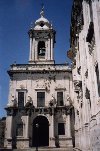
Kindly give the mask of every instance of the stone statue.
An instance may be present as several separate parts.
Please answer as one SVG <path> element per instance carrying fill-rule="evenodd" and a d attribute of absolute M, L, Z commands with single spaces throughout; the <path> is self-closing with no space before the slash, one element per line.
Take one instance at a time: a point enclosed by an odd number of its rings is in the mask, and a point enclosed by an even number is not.
<path fill-rule="evenodd" d="M 66 104 L 67 105 L 71 105 L 72 103 L 72 101 L 69 95 L 67 95 Z"/>
<path fill-rule="evenodd" d="M 26 103 L 25 106 L 28 107 L 33 106 L 33 102 L 31 97 L 29 95 Z"/>
<path fill-rule="evenodd" d="M 10 96 L 12 97 L 10 103 L 7 104 L 8 107 L 16 107 L 17 105 L 17 100 L 13 97 L 15 96 Z"/>
<path fill-rule="evenodd" d="M 56 106 L 56 100 L 54 96 L 52 95 L 51 99 L 49 103 L 50 106 Z"/>

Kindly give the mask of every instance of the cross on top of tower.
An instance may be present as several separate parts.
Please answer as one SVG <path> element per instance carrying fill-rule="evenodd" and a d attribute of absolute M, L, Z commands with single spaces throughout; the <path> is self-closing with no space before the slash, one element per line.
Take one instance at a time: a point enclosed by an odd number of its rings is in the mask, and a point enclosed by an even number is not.
<path fill-rule="evenodd" d="M 42 8 L 40 13 L 41 17 L 44 17 L 44 4 L 43 3 L 41 4 Z"/>

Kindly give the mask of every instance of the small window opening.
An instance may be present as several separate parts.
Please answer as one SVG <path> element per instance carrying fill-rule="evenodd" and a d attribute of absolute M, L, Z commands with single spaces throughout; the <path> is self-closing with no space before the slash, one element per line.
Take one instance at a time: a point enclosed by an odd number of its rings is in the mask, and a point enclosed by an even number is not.
<path fill-rule="evenodd" d="M 63 106 L 64 105 L 63 102 L 63 92 L 57 92 L 57 106 Z"/>
<path fill-rule="evenodd" d="M 37 106 L 40 107 L 44 107 L 45 105 L 45 92 L 37 92 Z"/>
<path fill-rule="evenodd" d="M 18 108 L 21 109 L 24 107 L 24 92 L 18 92 Z"/>
<path fill-rule="evenodd" d="M 64 123 L 58 123 L 58 135 L 65 135 L 65 127 Z"/>
<path fill-rule="evenodd" d="M 41 23 L 40 26 L 43 27 L 44 25 L 44 23 Z"/>

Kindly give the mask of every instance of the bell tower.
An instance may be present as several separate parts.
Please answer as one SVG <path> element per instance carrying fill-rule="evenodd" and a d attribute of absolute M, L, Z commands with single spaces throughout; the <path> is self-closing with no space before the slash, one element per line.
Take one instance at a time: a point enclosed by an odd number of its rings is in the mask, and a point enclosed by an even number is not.
<path fill-rule="evenodd" d="M 30 31 L 29 29 L 30 44 L 30 48 L 29 63 L 32 64 L 54 64 L 54 50 L 55 36 L 55 32 L 56 34 L 55 29 L 54 31 L 51 23 L 50 25 L 50 23 L 44 16 L 44 9 L 43 7 L 40 13 L 40 18 L 37 20 L 36 21 L 34 27 L 31 27 Z"/>

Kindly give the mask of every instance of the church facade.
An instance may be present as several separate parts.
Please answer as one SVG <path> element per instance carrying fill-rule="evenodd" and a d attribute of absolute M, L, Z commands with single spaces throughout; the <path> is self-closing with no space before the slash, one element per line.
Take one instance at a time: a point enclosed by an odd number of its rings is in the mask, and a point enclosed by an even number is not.
<path fill-rule="evenodd" d="M 71 58 L 73 63 L 72 71 L 73 83 L 73 103 L 75 111 L 75 146 L 77 150 L 88 151 L 99 151 L 100 149 L 100 1 L 98 0 L 74 0 L 72 9 L 71 28 L 71 48 L 68 53 L 69 58 Z"/>
<path fill-rule="evenodd" d="M 22 149 L 27 148 L 39 146 L 58 147 L 63 147 L 68 148 L 72 147 L 74 142 L 74 138 L 73 127 L 71 127 L 71 122 L 72 124 L 74 118 L 73 113 L 73 108 L 71 99 L 72 87 L 72 75 L 71 68 L 65 64 L 55 64 L 54 57 L 55 31 L 50 23 L 44 16 L 44 11 L 42 8 L 40 15 L 40 19 L 36 20 L 35 25 L 29 30 L 30 46 L 29 64 L 12 64 L 10 69 L 8 72 L 10 78 L 9 89 L 9 96 L 8 103 L 6 108 L 7 114 L 6 122 L 5 141 L 5 148 L 18 148 Z"/>

